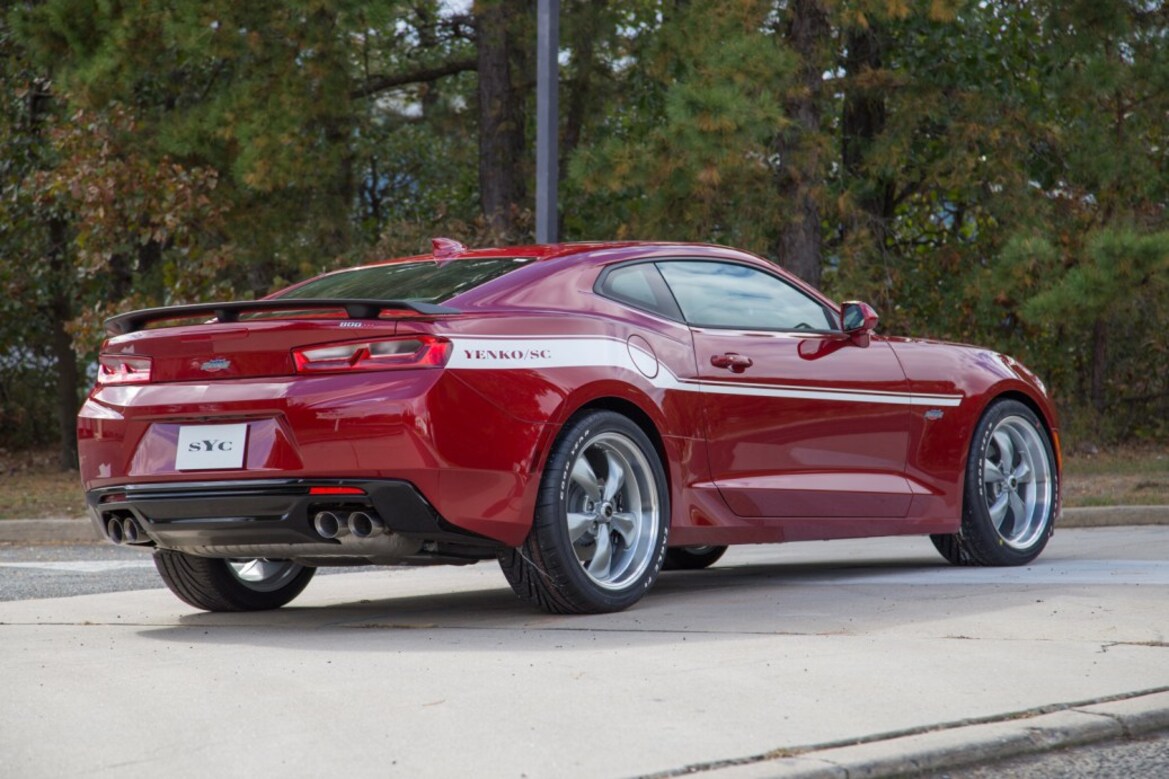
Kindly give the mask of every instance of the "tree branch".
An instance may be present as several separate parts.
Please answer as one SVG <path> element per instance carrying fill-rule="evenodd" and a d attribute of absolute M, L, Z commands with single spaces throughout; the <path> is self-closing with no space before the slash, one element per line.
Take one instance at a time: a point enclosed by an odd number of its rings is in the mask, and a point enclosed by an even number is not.
<path fill-rule="evenodd" d="M 351 91 L 350 96 L 353 100 L 372 96 L 391 89 L 411 84 L 431 82 L 443 77 L 477 69 L 477 58 L 469 58 L 454 61 L 440 65 L 392 75 L 376 74 L 369 77 L 364 84 Z"/>

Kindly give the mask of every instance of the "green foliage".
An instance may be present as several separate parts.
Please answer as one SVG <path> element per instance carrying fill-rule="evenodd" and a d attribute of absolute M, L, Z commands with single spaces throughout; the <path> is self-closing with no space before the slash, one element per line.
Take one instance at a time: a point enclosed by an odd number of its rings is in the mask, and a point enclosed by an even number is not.
<path fill-rule="evenodd" d="M 53 440 L 55 430 L 53 400 L 58 368 L 51 349 L 52 331 L 49 305 L 54 293 L 61 291 L 62 281 L 46 271 L 44 265 L 33 262 L 30 246 L 43 246 L 48 239 L 47 224 L 25 182 L 52 156 L 47 143 L 33 121 L 33 107 L 38 104 L 43 86 L 37 79 L 27 51 L 14 36 L 5 18 L 0 16 L 0 345 L 0 413 L 0 448 L 24 448 Z"/>
<path fill-rule="evenodd" d="M 1169 298 L 1169 232 L 1140 233 L 1128 227 L 1104 228 L 1088 236 L 1075 264 L 1027 300 L 1019 312 L 1037 332 L 1037 338 L 1050 339 L 1055 351 L 1071 351 L 1080 368 L 1063 377 L 1065 387 L 1075 387 L 1075 382 L 1093 369 L 1083 350 L 1096 344 L 1100 352 L 1093 357 L 1104 362 L 1099 388 L 1085 384 L 1080 391 L 1104 402 L 1106 414 L 1080 421 L 1094 435 L 1110 439 L 1164 437 L 1169 431 L 1169 346 L 1164 335 L 1169 327 L 1169 309 L 1164 305 Z M 1027 241 L 1032 256 L 1049 258 L 1058 255 L 1057 248 L 1040 240 Z"/>
<path fill-rule="evenodd" d="M 215 170 L 187 167 L 166 156 L 152 160 L 135 149 L 135 123 L 123 107 L 113 103 L 98 116 L 81 110 L 48 128 L 47 135 L 56 160 L 51 168 L 39 170 L 25 181 L 39 211 L 53 213 L 69 225 L 71 239 L 71 277 L 75 307 L 71 330 L 78 335 L 79 352 L 89 357 L 102 336 L 101 321 L 127 306 L 165 305 L 231 293 L 222 276 L 231 259 L 231 249 L 220 240 L 224 209 L 212 201 L 217 182 Z"/>
<path fill-rule="evenodd" d="M 776 260 L 783 232 L 806 213 L 819 213 L 824 286 L 834 296 L 867 298 L 881 310 L 883 331 L 984 343 L 1014 353 L 1045 378 L 1076 436 L 1100 440 L 1169 436 L 1169 322 L 1165 322 L 1169 136 L 1169 11 L 1158 4 L 995 0 L 562 0 L 561 206 L 565 239 L 635 238 L 714 241 L 745 247 Z M 42 437 L 62 309 L 82 354 L 93 349 L 100 317 L 134 305 L 260 294 L 340 263 L 425 250 L 432 235 L 450 234 L 472 244 L 496 241 L 498 232 L 480 212 L 479 163 L 484 134 L 477 76 L 476 14 L 505 5 L 516 24 L 507 37 L 510 84 L 533 96 L 532 4 L 521 0 L 478 2 L 467 13 L 441 0 L 293 0 L 289 2 L 44 0 L 5 6 L 0 32 L 0 337 L 28 348 L 35 397 L 0 406 L 9 431 L 22 404 L 21 437 Z M 799 13 L 814 13 L 831 32 L 801 52 L 790 37 Z M 531 233 L 531 181 L 507 218 L 514 237 Z M 527 142 L 535 138 L 531 97 L 518 111 Z M 823 73 L 819 91 L 801 75 Z"/>
<path fill-rule="evenodd" d="M 1087 240 L 1080 263 L 1070 269 L 1056 282 L 1029 300 L 1022 308 L 1023 315 L 1034 322 L 1055 321 L 1074 327 L 1087 328 L 1101 318 L 1119 315 L 1134 316 L 1150 323 L 1149 316 L 1156 316 L 1159 304 L 1169 299 L 1169 233 L 1140 234 L 1130 229 L 1106 229 L 1091 235 Z M 1037 254 L 1050 256 L 1056 251 L 1052 246 L 1036 246 Z"/>
<path fill-rule="evenodd" d="M 571 159 L 567 187 L 566 230 L 570 236 L 662 237 L 730 243 L 766 251 L 772 219 L 780 206 L 771 192 L 770 144 L 776 128 L 784 121 L 783 92 L 793 64 L 791 55 L 779 46 L 768 23 L 771 7 L 766 2 L 697 0 L 679 7 L 655 28 L 631 26 L 627 44 L 642 66 L 617 69 L 611 74 L 628 87 L 615 97 L 603 122 L 592 128 L 597 140 Z"/>

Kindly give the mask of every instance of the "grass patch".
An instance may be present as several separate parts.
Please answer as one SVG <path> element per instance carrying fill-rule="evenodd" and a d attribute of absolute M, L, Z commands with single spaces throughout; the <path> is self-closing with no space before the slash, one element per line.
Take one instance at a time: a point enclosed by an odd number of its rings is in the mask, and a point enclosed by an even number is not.
<path fill-rule="evenodd" d="M 55 465 L 56 452 L 41 451 L 12 453 L 0 451 L 0 519 L 51 518 L 85 517 L 85 502 L 79 474 L 76 470 L 62 471 Z"/>
<path fill-rule="evenodd" d="M 1064 457 L 1064 505 L 1068 507 L 1126 505 L 1169 505 L 1169 448 L 1122 447 L 1090 453 L 1078 452 Z"/>

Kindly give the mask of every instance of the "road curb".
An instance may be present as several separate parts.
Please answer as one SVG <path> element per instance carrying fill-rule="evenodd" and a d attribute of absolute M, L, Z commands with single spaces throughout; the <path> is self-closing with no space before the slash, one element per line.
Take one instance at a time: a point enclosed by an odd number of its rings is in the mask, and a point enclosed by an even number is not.
<path fill-rule="evenodd" d="M 712 779 L 879 779 L 945 770 L 1077 746 L 1134 737 L 1169 729 L 1169 692 L 1163 691 L 1104 702 L 1077 705 L 1031 716 L 1008 715 L 995 721 L 963 725 L 844 746 L 781 751 L 740 763 L 687 768 L 664 776 L 688 775 L 699 771 Z"/>
<path fill-rule="evenodd" d="M 0 543 L 25 544 L 85 544 L 102 542 L 88 518 L 47 518 L 43 519 L 24 519 L 0 520 Z M 1108 527 L 1136 525 L 1169 525 L 1169 506 L 1116 506 L 1104 507 L 1066 508 L 1062 512 L 1056 528 Z"/>

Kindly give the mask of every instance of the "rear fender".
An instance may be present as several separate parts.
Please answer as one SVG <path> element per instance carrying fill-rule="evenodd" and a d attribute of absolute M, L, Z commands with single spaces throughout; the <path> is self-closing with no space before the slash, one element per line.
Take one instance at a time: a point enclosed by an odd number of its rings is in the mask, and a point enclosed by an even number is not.
<path fill-rule="evenodd" d="M 683 430 L 696 428 L 696 420 L 691 420 L 691 428 L 681 427 L 675 421 L 672 425 L 670 418 L 650 396 L 622 382 L 602 381 L 585 386 L 570 395 L 558 409 L 553 422 L 546 427 L 540 450 L 533 458 L 541 473 L 546 466 L 553 445 L 563 428 L 574 417 L 593 410 L 608 410 L 627 417 L 640 427 L 654 445 L 667 477 L 672 513 L 671 524 L 685 503 L 682 487 L 692 481 L 695 468 L 704 469 L 708 464 L 704 442 L 678 434 Z"/>

